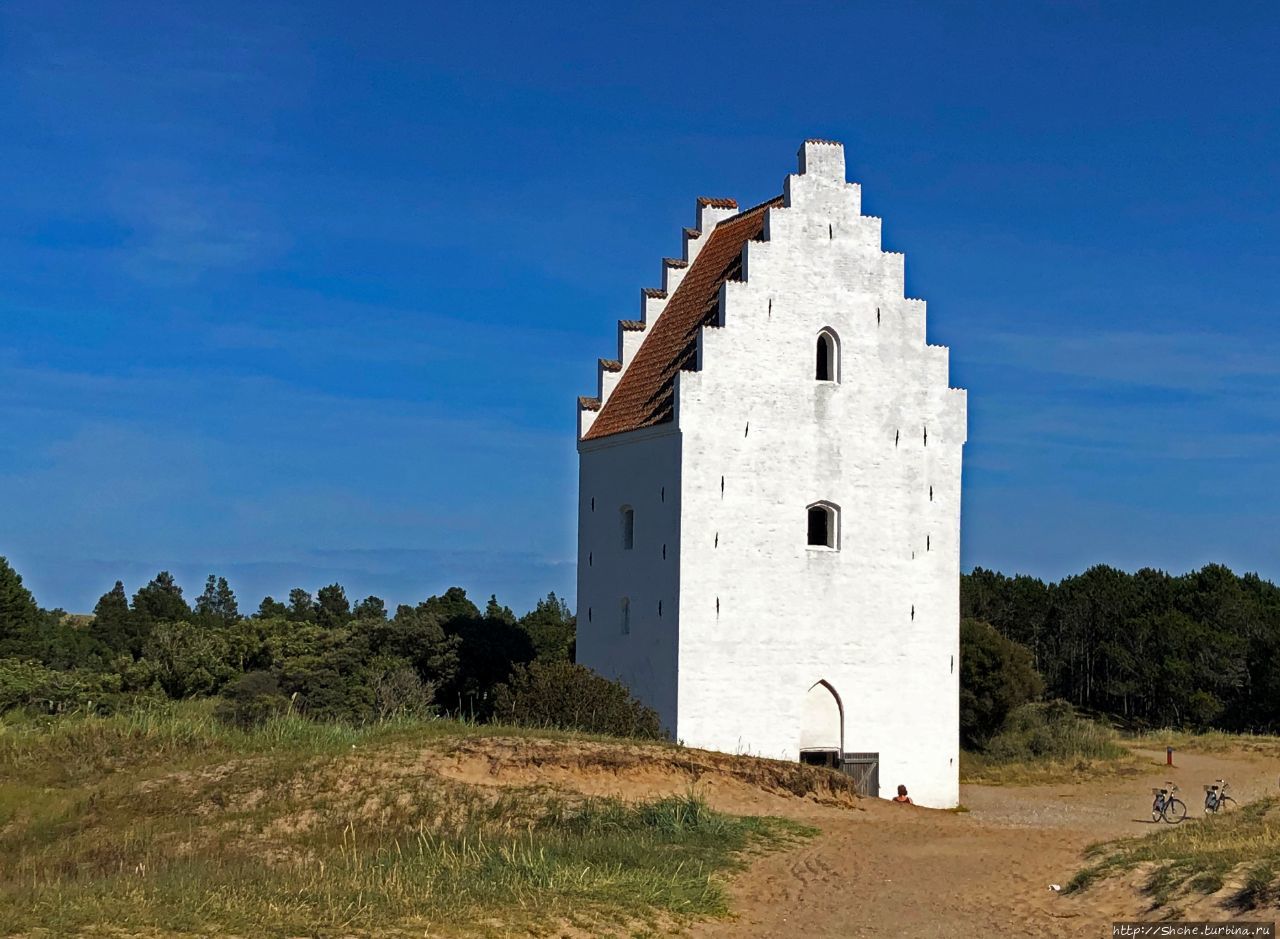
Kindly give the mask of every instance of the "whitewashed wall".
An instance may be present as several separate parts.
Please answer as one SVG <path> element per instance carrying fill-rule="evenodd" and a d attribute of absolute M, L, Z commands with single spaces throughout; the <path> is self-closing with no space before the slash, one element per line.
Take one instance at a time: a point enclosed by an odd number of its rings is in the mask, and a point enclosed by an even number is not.
<path fill-rule="evenodd" d="M 680 437 L 673 424 L 580 443 L 577 623 L 577 661 L 606 676 L 624 681 L 636 696 L 657 710 L 665 728 L 674 735 L 676 724 L 677 625 L 679 609 Z M 627 504 L 634 509 L 634 547 L 623 550 L 620 509 Z M 630 598 L 630 633 L 621 632 L 620 600 Z"/>
<path fill-rule="evenodd" d="M 580 443 L 578 661 L 625 682 L 657 711 L 677 738 L 692 746 L 797 760 L 807 713 L 824 714 L 824 705 L 805 696 L 819 680 L 830 684 L 841 700 L 844 750 L 879 752 L 882 796 L 904 782 L 919 805 L 950 806 L 958 802 L 958 647 L 961 454 L 966 432 L 966 393 L 948 388 L 948 351 L 925 343 L 925 303 L 903 297 L 903 256 L 880 250 L 880 219 L 860 215 L 860 188 L 845 182 L 844 153 L 839 145 L 808 141 L 800 153 L 800 173 L 786 179 L 786 207 L 768 210 L 765 241 L 746 246 L 745 283 L 726 284 L 721 296 L 722 327 L 703 330 L 697 371 L 679 374 L 676 424 Z M 841 507 L 839 551 L 807 547 L 806 506 L 823 499 Z M 814 376 L 817 333 L 825 327 L 839 336 L 839 382 L 819 383 Z M 631 558 L 623 555 L 617 510 L 625 503 L 636 507 L 636 547 Z M 617 620 L 620 596 L 632 596 L 632 634 L 623 637 Z"/>
<path fill-rule="evenodd" d="M 925 304 L 903 298 L 903 257 L 880 250 L 880 220 L 859 215 L 860 189 L 844 181 L 843 150 L 836 145 L 809 143 L 800 158 L 808 173 L 787 179 L 787 206 L 769 211 L 766 242 L 748 244 L 745 283 L 727 285 L 722 295 L 723 328 L 703 330 L 701 370 L 678 377 L 678 421 L 683 440 L 680 657 L 678 737 L 689 745 L 798 759 L 807 689 L 820 680 L 829 683 L 842 700 L 845 751 L 879 752 L 882 795 L 904 782 L 921 805 L 950 806 L 958 801 L 958 630 L 960 471 L 966 425 L 965 392 L 948 389 L 948 350 L 925 345 Z M 841 506 L 839 551 L 807 547 L 806 506 L 821 499 Z M 815 382 L 816 338 L 825 326 L 839 336 L 839 383 Z"/>

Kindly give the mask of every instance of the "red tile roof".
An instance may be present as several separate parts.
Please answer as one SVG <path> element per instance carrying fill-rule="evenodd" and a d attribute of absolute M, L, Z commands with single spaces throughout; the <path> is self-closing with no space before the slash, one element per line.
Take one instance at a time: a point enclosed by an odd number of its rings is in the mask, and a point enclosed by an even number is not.
<path fill-rule="evenodd" d="M 705 197 L 698 197 L 697 202 L 700 206 L 706 206 L 722 208 L 738 208 L 736 200 L 728 198 Z"/>
<path fill-rule="evenodd" d="M 642 331 L 645 326 L 644 322 L 639 320 L 619 320 L 619 327 L 625 331 Z"/>
<path fill-rule="evenodd" d="M 594 439 L 664 423 L 672 420 L 676 374 L 695 368 L 696 346 L 699 328 L 716 323 L 720 287 L 726 281 L 739 279 L 743 246 L 750 240 L 758 239 L 763 231 L 765 210 L 782 203 L 781 196 L 727 219 L 716 226 L 653 326 L 584 438 Z"/>
<path fill-rule="evenodd" d="M 581 408 L 588 410 L 599 410 L 600 406 L 600 399 L 596 397 L 579 396 L 578 403 Z"/>

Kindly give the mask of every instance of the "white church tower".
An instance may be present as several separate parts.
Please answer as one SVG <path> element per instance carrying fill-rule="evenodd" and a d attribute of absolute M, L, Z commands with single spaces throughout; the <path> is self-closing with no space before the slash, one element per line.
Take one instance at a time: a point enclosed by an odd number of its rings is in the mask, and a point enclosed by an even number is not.
<path fill-rule="evenodd" d="M 642 291 L 641 320 L 619 322 L 617 358 L 600 361 L 598 396 L 579 399 L 578 661 L 621 682 L 657 711 L 671 736 L 690 746 L 838 766 L 886 798 L 904 783 L 917 803 L 944 808 L 958 803 L 959 552 L 962 448 L 966 438 L 966 392 L 949 387 L 948 349 L 926 343 L 925 302 L 904 296 L 904 256 L 881 249 L 881 219 L 861 214 L 860 186 L 846 181 L 843 146 L 809 139 L 780 196 L 744 211 L 728 199 L 698 199 L 696 229 L 685 229 L 683 258 L 663 260 L 662 288 Z"/>

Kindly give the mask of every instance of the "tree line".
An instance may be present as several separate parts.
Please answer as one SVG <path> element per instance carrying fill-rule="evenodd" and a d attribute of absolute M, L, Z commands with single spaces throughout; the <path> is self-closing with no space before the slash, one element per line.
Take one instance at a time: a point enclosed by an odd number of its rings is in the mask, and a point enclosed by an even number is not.
<path fill-rule="evenodd" d="M 54 711 L 87 707 L 106 712 L 145 697 L 184 698 L 219 695 L 240 708 L 235 717 L 260 717 L 285 707 L 321 720 L 365 721 L 398 713 L 443 713 L 479 720 L 490 718 L 503 699 L 513 708 L 512 693 L 540 685 L 571 683 L 582 700 L 602 700 L 585 669 L 574 666 L 575 619 L 565 602 L 552 592 L 519 618 L 492 595 L 482 611 L 458 586 L 418 603 L 391 609 L 376 595 L 352 603 L 339 583 L 322 587 L 314 594 L 295 587 L 283 602 L 268 596 L 247 616 L 225 578 L 210 574 L 202 592 L 190 603 L 171 573 L 162 571 L 130 596 L 119 580 L 98 600 L 91 617 L 41 609 L 17 572 L 0 557 L 0 710 L 19 705 Z"/>
<path fill-rule="evenodd" d="M 1280 588 L 1254 574 L 1237 575 L 1222 565 L 1212 565 L 1178 577 L 1150 568 L 1131 573 L 1100 565 L 1052 584 L 1029 576 L 1009 576 L 979 568 L 961 578 L 961 616 L 978 624 L 989 624 L 998 635 L 995 640 L 978 625 L 968 626 L 971 661 L 978 655 L 1007 664 L 1009 677 L 998 685 L 1042 685 L 1041 693 L 1130 727 L 1157 726 L 1266 732 L 1280 732 Z M 1017 644 L 1017 649 L 997 649 L 997 638 Z"/>
<path fill-rule="evenodd" d="M 592 730 L 658 734 L 657 717 L 618 687 L 574 664 L 576 619 L 563 600 L 551 593 L 521 617 L 491 596 L 482 611 L 460 587 L 392 610 L 376 595 L 352 603 L 339 583 L 312 592 L 294 587 L 283 601 L 268 596 L 248 615 L 225 578 L 211 575 L 192 603 L 170 573 L 162 571 L 130 595 L 119 580 L 99 599 L 91 617 L 41 609 L 10 565 L 0 557 L 0 712 L 11 707 L 112 710 L 140 698 L 218 696 L 236 721 L 253 721 L 286 707 L 321 720 L 364 721 L 406 712 L 570 725 Z M 961 732 L 964 745 L 981 750 L 1014 710 L 1030 701 L 1056 699 L 1124 725 L 1280 732 L 1280 588 L 1254 574 L 1239 576 L 1221 565 L 1211 565 L 1180 577 L 1147 568 L 1131 574 L 1101 565 L 1055 583 L 979 569 L 961 577 Z"/>

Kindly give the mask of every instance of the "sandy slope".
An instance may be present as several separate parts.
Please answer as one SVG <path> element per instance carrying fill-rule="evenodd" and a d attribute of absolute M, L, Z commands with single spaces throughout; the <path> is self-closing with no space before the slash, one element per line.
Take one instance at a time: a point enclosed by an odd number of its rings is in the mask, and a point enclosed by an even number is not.
<path fill-rule="evenodd" d="M 1163 753 L 1140 753 L 1150 763 L 1136 774 L 1072 784 L 1028 787 L 965 786 L 961 798 L 971 811 L 962 815 L 869 801 L 865 813 L 793 802 L 784 813 L 821 827 L 822 835 L 792 851 L 761 858 L 733 883 L 735 919 L 698 925 L 690 931 L 698 937 L 860 936 L 925 937 L 1021 936 L 1068 937 L 1108 935 L 1111 920 L 1144 916 L 1146 903 L 1130 884 L 1105 885 L 1072 898 L 1050 891 L 1049 884 L 1065 884 L 1080 865 L 1082 849 L 1094 841 L 1151 830 L 1149 788 L 1171 778 L 1181 786 L 1193 816 L 1200 814 L 1201 784 L 1225 775 L 1241 802 L 1275 789 L 1280 764 L 1259 754 L 1182 754 L 1172 772 L 1163 767 Z M 1188 912 L 1214 919 L 1227 918 L 1227 913 L 1204 901 Z"/>
<path fill-rule="evenodd" d="M 822 834 L 793 848 L 761 856 L 731 882 L 733 918 L 696 924 L 686 931 L 694 937 L 972 937 L 979 936 L 1094 937 L 1109 935 L 1112 920 L 1154 918 L 1134 881 L 1102 883 L 1075 897 L 1051 891 L 1049 884 L 1065 885 L 1082 864 L 1084 848 L 1095 841 L 1150 832 L 1150 788 L 1171 779 L 1178 783 L 1193 816 L 1201 814 L 1202 784 L 1226 776 L 1241 803 L 1276 790 L 1280 759 L 1267 752 L 1180 753 L 1174 770 L 1165 769 L 1163 752 L 1139 751 L 1140 766 L 1126 773 L 1050 786 L 962 786 L 962 801 L 969 813 L 953 813 L 850 797 L 846 791 L 816 791 L 802 798 L 787 789 L 800 767 L 691 750 L 485 739 L 426 756 L 435 773 L 480 786 L 536 785 L 632 799 L 649 798 L 693 788 L 717 808 L 734 813 L 784 816 L 816 826 Z M 1229 915 L 1209 897 L 1183 909 L 1189 917 L 1220 920 Z"/>

